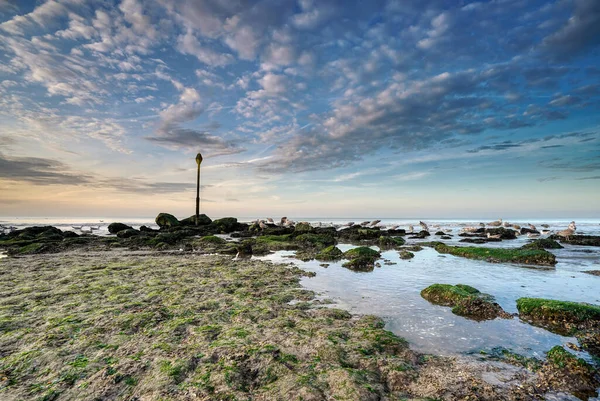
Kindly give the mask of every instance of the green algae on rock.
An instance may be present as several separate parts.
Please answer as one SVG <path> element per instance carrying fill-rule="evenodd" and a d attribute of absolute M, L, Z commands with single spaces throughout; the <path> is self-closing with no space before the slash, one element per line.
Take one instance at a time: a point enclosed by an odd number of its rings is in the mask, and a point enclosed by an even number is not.
<path fill-rule="evenodd" d="M 554 266 L 556 263 L 556 257 L 551 253 L 542 249 L 532 249 L 514 248 L 510 249 L 477 247 L 457 247 L 451 246 L 441 243 L 431 243 L 439 253 L 479 260 L 483 260 L 492 263 L 512 263 L 527 264 L 545 266 Z"/>
<path fill-rule="evenodd" d="M 600 324 L 600 306 L 582 303 L 536 298 L 519 298 L 517 301 L 517 308 L 521 316 L 535 320 L 548 322 L 557 325 L 562 325 L 568 329 L 568 325 L 574 325 L 596 322 Z"/>
<path fill-rule="evenodd" d="M 537 239 L 521 247 L 523 249 L 560 249 L 564 248 L 564 247 L 554 240 L 548 238 L 544 238 L 542 239 Z"/>
<path fill-rule="evenodd" d="M 208 225 L 212 223 L 212 219 L 205 214 L 201 214 L 197 216 L 193 215 L 180 221 L 181 225 L 193 227 L 194 226 L 204 226 Z"/>
<path fill-rule="evenodd" d="M 446 284 L 434 284 L 421 291 L 421 296 L 430 302 L 439 305 L 453 307 L 452 312 L 457 315 L 470 318 L 476 320 L 491 320 L 498 317 L 505 318 L 511 318 L 512 316 L 504 311 L 497 303 L 493 302 L 494 298 L 488 294 L 484 294 L 475 288 L 467 285 L 461 284 L 454 285 Z"/>
<path fill-rule="evenodd" d="M 415 254 L 405 249 L 401 249 L 399 252 L 400 259 L 407 260 L 414 258 Z"/>
<path fill-rule="evenodd" d="M 315 257 L 316 260 L 323 261 L 331 261 L 341 259 L 343 255 L 343 253 L 340 249 L 333 245 L 330 246 L 321 250 Z"/>
<path fill-rule="evenodd" d="M 159 213 L 156 218 L 155 221 L 156 223 L 161 229 L 166 228 L 170 228 L 178 226 L 181 224 L 178 219 L 174 216 L 168 213 Z"/>
<path fill-rule="evenodd" d="M 575 356 L 566 350 L 561 346 L 556 346 L 547 352 L 547 361 L 544 365 L 541 372 L 542 376 L 555 385 L 558 384 L 580 399 L 587 399 L 597 395 L 597 390 L 600 385 L 600 377 L 597 370 L 584 360 Z"/>
<path fill-rule="evenodd" d="M 399 247 L 404 245 L 406 242 L 403 238 L 399 237 L 381 236 L 380 235 L 378 243 L 381 249 L 395 249 Z"/>
<path fill-rule="evenodd" d="M 357 247 L 344 252 L 343 257 L 350 260 L 342 265 L 353 270 L 366 271 L 373 270 L 375 261 L 381 257 L 381 255 L 379 252 L 368 247 Z"/>
<path fill-rule="evenodd" d="M 579 341 L 583 348 L 596 357 L 600 357 L 600 306 L 582 303 L 534 298 L 519 298 L 517 301 L 517 308 L 521 318 L 529 321 L 533 324 L 544 327 L 550 331 L 563 335 L 574 335 Z"/>

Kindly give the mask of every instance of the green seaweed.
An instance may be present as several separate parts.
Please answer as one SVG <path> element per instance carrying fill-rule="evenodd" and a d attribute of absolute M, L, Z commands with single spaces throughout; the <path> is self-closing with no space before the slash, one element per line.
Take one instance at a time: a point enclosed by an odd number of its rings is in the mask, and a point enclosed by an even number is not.
<path fill-rule="evenodd" d="M 516 263 L 549 266 L 554 266 L 556 263 L 556 257 L 551 253 L 542 249 L 533 249 L 513 248 L 509 249 L 477 247 L 454 247 L 438 243 L 433 245 L 439 253 L 479 260 L 483 260 L 492 263 Z"/>

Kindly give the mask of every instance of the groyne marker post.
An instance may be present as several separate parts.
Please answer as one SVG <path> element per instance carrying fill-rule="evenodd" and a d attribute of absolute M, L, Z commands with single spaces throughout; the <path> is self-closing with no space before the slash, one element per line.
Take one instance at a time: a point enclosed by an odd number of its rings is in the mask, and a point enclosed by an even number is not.
<path fill-rule="evenodd" d="M 196 225 L 198 225 L 200 210 L 200 166 L 203 159 L 201 154 L 199 152 L 196 157 L 197 169 L 197 186 L 196 207 Z"/>

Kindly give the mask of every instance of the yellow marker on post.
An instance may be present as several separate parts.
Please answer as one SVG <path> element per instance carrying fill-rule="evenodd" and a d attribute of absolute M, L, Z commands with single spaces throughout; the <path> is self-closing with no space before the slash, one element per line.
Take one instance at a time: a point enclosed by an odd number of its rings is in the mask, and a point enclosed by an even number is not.
<path fill-rule="evenodd" d="M 197 187 L 196 208 L 196 225 L 198 225 L 200 208 L 200 166 L 203 159 L 201 154 L 199 152 L 196 157 L 196 162 L 198 167 L 197 170 Z"/>

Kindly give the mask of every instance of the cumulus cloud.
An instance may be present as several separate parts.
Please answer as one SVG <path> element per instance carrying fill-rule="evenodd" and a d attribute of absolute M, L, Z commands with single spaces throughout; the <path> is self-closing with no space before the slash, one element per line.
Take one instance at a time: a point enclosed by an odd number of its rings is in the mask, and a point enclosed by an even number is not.
<path fill-rule="evenodd" d="M 203 47 L 195 36 L 190 32 L 188 32 L 184 35 L 179 36 L 178 41 L 178 49 L 183 53 L 193 55 L 201 62 L 210 66 L 217 67 L 221 67 L 233 62 L 233 57 L 229 54 L 215 51 L 208 47 Z"/>

